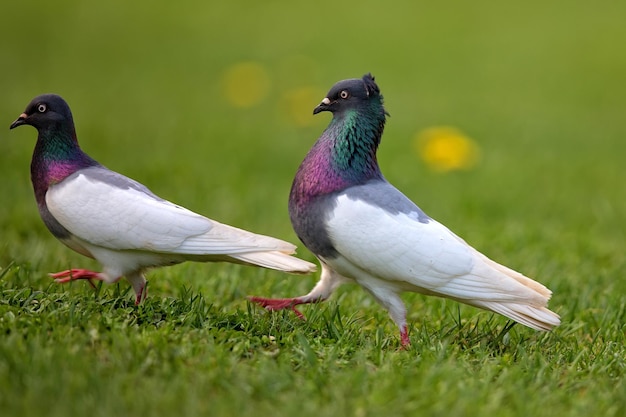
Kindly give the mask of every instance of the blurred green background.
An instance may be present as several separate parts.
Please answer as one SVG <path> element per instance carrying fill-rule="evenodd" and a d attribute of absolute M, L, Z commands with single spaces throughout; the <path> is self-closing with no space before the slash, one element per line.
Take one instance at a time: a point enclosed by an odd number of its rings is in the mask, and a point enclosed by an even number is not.
<path fill-rule="evenodd" d="M 102 163 L 144 183 L 162 196 L 224 221 L 294 239 L 286 217 L 286 200 L 292 176 L 299 162 L 328 121 L 328 115 L 312 116 L 311 111 L 335 81 L 372 72 L 377 78 L 391 114 L 379 158 L 386 176 L 434 217 L 453 222 L 457 204 L 480 204 L 475 215 L 488 221 L 519 222 L 534 228 L 587 229 L 613 215 L 607 227 L 623 217 L 626 63 L 624 5 L 619 1 L 504 4 L 489 2 L 395 2 L 384 6 L 378 2 L 215 2 L 34 1 L 3 3 L 0 33 L 1 73 L 0 130 L 2 198 L 0 229 L 20 228 L 20 233 L 47 236 L 36 216 L 28 178 L 28 164 L 36 133 L 26 127 L 9 133 L 8 125 L 37 93 L 54 92 L 64 96 L 73 110 L 82 147 Z M 433 176 L 414 151 L 412 142 L 416 132 L 434 125 L 454 125 L 475 140 L 483 152 L 481 162 L 469 175 Z M 261 99 L 244 108 L 231 104 L 224 92 L 225 79 L 234 65 L 252 62 L 263 70 Z M 3 238 L 1 259 L 24 256 Z M 273 214 L 268 217 L 254 215 L 260 209 Z M 475 191 L 486 201 L 472 202 Z M 464 221 L 450 226 L 465 229 Z"/>
<path fill-rule="evenodd" d="M 37 132 L 27 127 L 8 132 L 8 127 L 35 95 L 52 91 L 63 96 L 72 108 L 82 149 L 104 165 L 142 182 L 159 195 L 222 222 L 299 243 L 290 226 L 286 206 L 290 184 L 298 164 L 329 121 L 329 114 L 312 115 L 312 111 L 334 82 L 371 72 L 379 83 L 390 115 L 378 158 L 386 177 L 421 207 L 491 257 L 539 279 L 555 292 L 551 305 L 571 329 L 589 324 L 580 317 L 624 309 L 624 240 L 626 236 L 626 3 L 622 1 L 432 2 L 318 1 L 314 2 L 262 1 L 65 1 L 2 2 L 0 12 L 0 269 L 14 263 L 32 271 L 27 280 L 9 284 L 61 292 L 68 288 L 48 287 L 45 273 L 70 267 L 98 267 L 55 241 L 40 221 L 32 194 L 28 167 Z M 245 307 L 245 294 L 294 296 L 309 289 L 318 277 L 302 278 L 229 266 L 186 265 L 150 272 L 152 297 L 178 296 L 177 288 L 187 284 L 224 309 Z M 480 151 L 479 162 L 467 169 L 439 172 L 415 148 L 420 132 L 436 126 L 454 127 Z M 363 291 L 350 288 L 341 308 L 348 312 L 361 308 L 381 311 Z M 410 321 L 426 317 L 416 304 L 432 306 L 439 302 L 409 297 Z M 218 274 L 226 289 L 206 282 Z M 314 257 L 302 246 L 298 254 L 312 261 Z M 70 291 L 89 293 L 90 288 L 75 285 Z M 244 280 L 228 276 L 241 270 Z M 469 308 L 468 318 L 479 313 Z"/>

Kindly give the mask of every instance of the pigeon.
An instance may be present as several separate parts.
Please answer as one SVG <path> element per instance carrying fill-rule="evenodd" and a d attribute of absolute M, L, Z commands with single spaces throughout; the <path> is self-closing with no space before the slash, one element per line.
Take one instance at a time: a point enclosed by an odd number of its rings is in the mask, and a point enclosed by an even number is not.
<path fill-rule="evenodd" d="M 294 230 L 307 248 L 316 255 L 321 265 L 320 280 L 308 294 L 293 298 L 278 298 L 248 297 L 251 301 L 271 310 L 290 309 L 303 318 L 296 305 L 325 301 L 339 285 L 345 282 L 355 282 L 364 288 L 388 311 L 391 318 L 399 328 L 402 347 L 410 344 L 406 319 L 406 308 L 400 296 L 405 291 L 443 297 L 498 313 L 535 330 L 547 331 L 560 324 L 560 317 L 546 307 L 552 292 L 543 285 L 486 257 L 440 223 L 429 216 L 384 178 L 379 167 L 376 154 L 388 115 L 383 105 L 383 96 L 370 73 L 360 78 L 338 81 L 312 113 L 331 112 L 334 118 L 308 153 L 296 173 L 289 197 L 289 213 Z"/>
<path fill-rule="evenodd" d="M 10 129 L 23 125 L 31 125 L 37 129 L 38 136 L 31 163 L 31 178 L 40 215 L 44 223 L 53 235 L 68 247 L 85 256 L 96 259 L 103 267 L 102 273 L 83 269 L 72 269 L 50 274 L 59 284 L 86 278 L 93 287 L 92 279 L 114 284 L 123 276 L 131 284 L 138 304 L 147 297 L 145 271 L 150 268 L 177 264 L 185 261 L 214 262 L 220 261 L 257 266 L 293 273 L 305 274 L 315 271 L 316 265 L 292 256 L 296 247 L 289 243 L 272 237 L 256 234 L 212 220 L 159 197 L 138 182 L 108 169 L 87 155 L 79 146 L 70 108 L 64 99 L 55 94 L 45 94 L 34 98 L 23 113 L 10 125 Z"/>

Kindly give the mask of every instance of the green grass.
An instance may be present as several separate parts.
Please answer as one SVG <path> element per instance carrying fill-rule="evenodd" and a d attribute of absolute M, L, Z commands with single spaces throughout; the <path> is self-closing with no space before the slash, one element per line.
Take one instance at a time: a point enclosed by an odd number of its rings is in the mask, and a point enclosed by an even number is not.
<path fill-rule="evenodd" d="M 518 5 L 481 1 L 432 4 L 317 1 L 302 5 L 276 1 L 249 4 L 193 2 L 136 5 L 132 2 L 3 2 L 0 30 L 0 128 L 0 220 L 0 412 L 3 416 L 134 415 L 170 415 L 375 416 L 379 415 L 620 416 L 626 408 L 626 290 L 624 244 L 626 237 L 626 105 L 625 7 L 620 2 L 528 2 Z M 327 115 L 310 116 L 310 125 L 299 126 L 288 116 L 289 110 L 309 114 L 333 82 L 370 71 L 377 77 L 391 115 L 378 157 L 386 177 L 428 212 L 491 257 L 540 280 L 555 292 L 550 306 L 562 316 L 563 325 L 550 334 L 537 333 L 492 314 L 443 300 L 406 293 L 412 347 L 400 351 L 397 331 L 383 309 L 357 286 L 342 286 L 328 303 L 302 308 L 308 319 L 302 322 L 288 312 L 268 313 L 247 303 L 246 295 L 291 296 L 307 292 L 318 279 L 225 264 L 186 264 L 149 272 L 149 300 L 136 308 L 126 282 L 93 290 L 83 282 L 58 287 L 45 274 L 70 267 L 98 268 L 97 264 L 65 248 L 48 233 L 38 216 L 27 172 L 36 132 L 28 127 L 9 132 L 8 127 L 34 95 L 50 91 L 63 95 L 72 106 L 82 147 L 105 165 L 143 182 L 159 195 L 226 223 L 297 242 L 288 220 L 286 200 L 295 168 L 329 119 Z M 482 161 L 473 171 L 433 174 L 412 149 L 414 134 L 433 125 L 452 125 L 474 138 L 482 150 Z M 223 75 L 232 65 L 253 60 L 265 68 L 270 82 L 267 97 L 249 109 L 234 108 L 221 93 Z M 320 92 L 310 101 L 291 109 L 284 98 L 301 86 Z M 311 253 L 300 247 L 299 255 L 313 261 Z"/>

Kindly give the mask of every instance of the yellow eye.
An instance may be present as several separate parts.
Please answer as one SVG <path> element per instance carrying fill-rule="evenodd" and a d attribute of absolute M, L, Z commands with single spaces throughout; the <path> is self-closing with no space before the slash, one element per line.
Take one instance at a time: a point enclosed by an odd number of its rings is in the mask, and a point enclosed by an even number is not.
<path fill-rule="evenodd" d="M 350 95 L 348 91 L 346 90 L 342 90 L 339 95 L 341 99 L 347 99 Z"/>

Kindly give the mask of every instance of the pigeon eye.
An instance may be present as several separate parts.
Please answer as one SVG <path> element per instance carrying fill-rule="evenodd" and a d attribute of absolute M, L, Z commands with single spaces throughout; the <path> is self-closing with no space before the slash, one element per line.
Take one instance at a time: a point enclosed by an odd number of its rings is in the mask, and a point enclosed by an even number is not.
<path fill-rule="evenodd" d="M 347 99 L 350 95 L 348 91 L 346 90 L 344 90 L 340 92 L 339 96 L 343 99 Z"/>
<path fill-rule="evenodd" d="M 47 107 L 46 104 L 42 103 L 38 105 L 37 110 L 38 112 L 43 113 L 47 111 Z"/>

